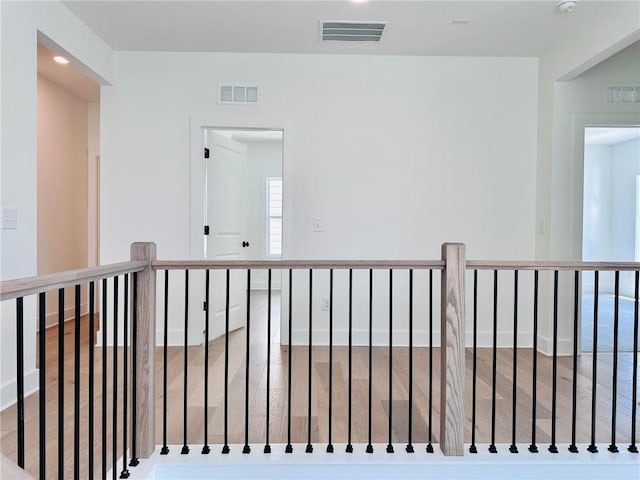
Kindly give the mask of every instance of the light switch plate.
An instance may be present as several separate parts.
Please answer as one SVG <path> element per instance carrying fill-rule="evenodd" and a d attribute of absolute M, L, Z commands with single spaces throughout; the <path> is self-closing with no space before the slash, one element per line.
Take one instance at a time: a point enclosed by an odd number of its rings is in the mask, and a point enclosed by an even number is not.
<path fill-rule="evenodd" d="M 16 208 L 2 208 L 2 230 L 17 230 L 17 213 L 18 213 Z"/>
<path fill-rule="evenodd" d="M 322 222 L 319 218 L 314 218 L 313 221 L 313 231 L 316 232 L 321 232 L 323 231 L 323 227 Z"/>

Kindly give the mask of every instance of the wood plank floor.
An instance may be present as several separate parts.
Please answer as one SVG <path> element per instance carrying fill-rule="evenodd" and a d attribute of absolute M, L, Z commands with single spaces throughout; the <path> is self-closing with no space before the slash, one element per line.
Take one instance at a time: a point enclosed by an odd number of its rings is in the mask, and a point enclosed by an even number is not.
<path fill-rule="evenodd" d="M 251 355 L 249 365 L 249 442 L 254 452 L 261 452 L 266 440 L 267 365 L 266 360 L 266 294 L 257 291 L 252 297 Z M 235 449 L 244 443 L 245 401 L 245 329 L 240 329 L 229 335 L 228 442 Z M 270 444 L 287 443 L 287 348 L 279 345 L 279 324 L 274 320 L 272 328 L 269 435 Z M 187 442 L 193 454 L 199 455 L 204 441 L 204 346 L 188 348 Z M 209 342 L 208 442 L 217 454 L 224 440 L 224 338 Z M 329 347 L 313 347 L 311 441 L 319 450 L 324 450 L 328 440 L 329 366 Z M 57 477 L 58 452 L 57 448 L 58 388 L 57 328 L 47 330 L 46 396 L 47 478 Z M 292 350 L 291 442 L 307 444 L 308 438 L 308 348 L 296 345 Z M 387 443 L 389 432 L 389 350 L 384 347 L 374 347 L 373 352 L 372 418 L 371 433 L 373 443 Z M 414 362 L 412 435 L 419 452 L 429 439 L 429 364 L 427 348 L 414 348 Z M 408 348 L 396 347 L 393 351 L 392 441 L 397 449 L 404 449 L 408 433 Z M 368 443 L 368 348 L 354 346 L 352 377 L 352 443 Z M 499 349 L 497 357 L 495 443 L 512 443 L 512 349 Z M 183 347 L 169 347 L 168 352 L 168 408 L 167 443 L 175 445 L 184 442 L 183 415 Z M 346 444 L 348 436 L 348 349 L 335 346 L 333 354 L 332 442 L 336 444 Z M 517 389 L 516 442 L 522 451 L 532 442 L 532 349 L 518 349 Z M 492 385 L 492 351 L 484 348 L 478 350 L 476 443 L 489 443 L 491 439 Z M 598 356 L 596 438 L 600 450 L 605 450 L 611 441 L 612 407 L 612 354 L 602 354 Z M 572 408 L 572 358 L 563 357 L 558 360 L 557 389 L 556 439 L 559 449 L 566 449 L 571 440 Z M 619 354 L 615 440 L 621 449 L 628 446 L 631 432 L 632 354 Z M 552 418 L 551 359 L 539 353 L 535 435 L 540 448 L 546 448 L 550 441 Z M 65 477 L 73 475 L 73 325 L 72 321 L 65 325 L 65 360 L 64 443 Z M 578 363 L 576 443 L 589 443 L 591 430 L 592 355 L 583 353 Z M 88 454 L 88 344 L 90 336 L 85 320 L 82 325 L 81 370 L 81 478 L 86 478 Z M 38 471 L 38 393 L 27 397 L 25 406 L 26 468 L 36 476 Z M 102 348 L 96 348 L 94 409 L 95 413 L 94 471 L 99 479 L 102 459 L 101 437 L 102 433 Z M 0 413 L 0 452 L 16 461 L 16 411 L 14 406 Z M 433 348 L 433 361 L 431 441 L 438 443 L 439 417 L 440 351 Z M 472 351 L 467 348 L 465 396 L 465 442 L 471 442 L 472 382 Z M 156 444 L 162 444 L 162 347 L 156 353 Z M 122 348 L 119 353 L 117 452 L 122 453 Z M 110 385 L 107 390 L 107 470 L 113 465 L 111 452 L 113 393 Z M 111 384 L 113 348 L 107 350 L 108 379 Z M 273 300 L 273 319 L 279 318 L 279 301 Z"/>

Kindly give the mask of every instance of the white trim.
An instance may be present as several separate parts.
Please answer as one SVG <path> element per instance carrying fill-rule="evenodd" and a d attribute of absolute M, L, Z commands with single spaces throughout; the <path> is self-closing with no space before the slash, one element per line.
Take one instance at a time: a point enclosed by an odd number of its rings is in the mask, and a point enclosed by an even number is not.
<path fill-rule="evenodd" d="M 266 291 L 268 290 L 268 280 L 252 280 L 251 285 L 251 290 Z M 272 280 L 272 291 L 281 291 L 281 282 L 279 281 Z"/>
<path fill-rule="evenodd" d="M 538 351 L 543 354 L 549 356 L 553 355 L 553 339 L 551 338 L 540 335 L 538 338 Z M 573 351 L 573 341 L 569 339 L 562 339 L 558 338 L 557 355 L 560 356 L 568 356 L 572 355 Z"/>
<path fill-rule="evenodd" d="M 58 312 L 51 312 L 46 315 L 45 326 L 47 329 L 58 324 Z M 64 322 L 66 323 L 75 319 L 75 306 L 66 307 L 64 313 Z M 86 301 L 85 303 L 81 304 L 81 322 L 83 317 L 88 315 L 88 305 Z M 36 325 L 36 332 L 39 331 L 37 323 Z"/>
<path fill-rule="evenodd" d="M 539 453 L 530 453 L 524 444 L 519 445 L 520 453 L 516 455 L 509 452 L 509 444 L 496 444 L 498 454 L 488 453 L 488 444 L 477 444 L 478 454 L 445 457 L 441 451 L 438 444 L 434 444 L 434 454 L 424 454 L 425 442 L 415 443 L 417 453 L 412 454 L 405 451 L 403 442 L 397 441 L 394 455 L 385 454 L 386 444 L 373 444 L 374 454 L 365 453 L 365 444 L 354 444 L 353 453 L 345 453 L 345 443 L 335 443 L 335 453 L 324 452 L 324 445 L 317 444 L 313 454 L 305 453 L 306 444 L 293 444 L 293 453 L 285 454 L 285 444 L 272 444 L 272 453 L 267 455 L 254 451 L 249 455 L 242 454 L 242 445 L 232 445 L 229 455 L 180 455 L 181 445 L 169 445 L 169 455 L 160 455 L 161 446 L 157 445 L 153 454 L 135 468 L 135 478 L 209 478 L 246 479 L 259 477 L 266 479 L 289 478 L 334 478 L 338 472 L 355 480 L 371 478 L 393 478 L 399 480 L 421 478 L 455 478 L 461 480 L 500 480 L 517 478 L 527 471 L 526 478 L 543 478 L 547 480 L 581 480 L 587 478 L 610 478 L 614 469 L 616 480 L 637 480 L 638 455 L 621 448 L 619 453 L 610 453 L 603 449 L 596 455 L 586 453 L 587 444 L 578 444 L 579 454 L 570 453 L 565 448 L 554 454 L 541 447 Z M 468 452 L 469 444 L 465 444 L 464 452 Z"/>
<path fill-rule="evenodd" d="M 17 385 L 17 380 L 13 380 L 0 387 L 0 411 L 5 409 L 16 403 Z M 25 398 L 39 390 L 39 369 L 34 369 L 24 375 L 24 394 Z"/>
<path fill-rule="evenodd" d="M 369 332 L 365 329 L 354 329 L 352 333 L 352 345 L 357 346 L 368 346 L 369 338 Z M 329 329 L 313 329 L 313 346 L 323 346 L 329 344 Z M 393 342 L 393 347 L 408 347 L 408 329 L 394 329 Z M 389 336 L 388 330 L 374 330 L 372 340 L 373 346 L 388 347 Z M 301 346 L 308 345 L 308 329 L 294 329 L 292 333 L 292 344 Z M 513 334 L 508 331 L 498 332 L 497 348 L 511 348 L 513 344 Z M 429 331 L 424 329 L 414 331 L 414 346 L 421 347 L 429 345 Z M 348 329 L 334 329 L 334 337 L 333 342 L 334 346 L 348 346 Z M 477 342 L 478 348 L 492 348 L 493 337 L 491 331 L 478 332 L 478 338 Z M 532 332 L 518 332 L 518 348 L 532 348 Z M 440 330 L 433 329 L 434 347 L 440 347 Z M 473 332 L 466 332 L 465 346 L 468 348 L 473 346 Z"/>

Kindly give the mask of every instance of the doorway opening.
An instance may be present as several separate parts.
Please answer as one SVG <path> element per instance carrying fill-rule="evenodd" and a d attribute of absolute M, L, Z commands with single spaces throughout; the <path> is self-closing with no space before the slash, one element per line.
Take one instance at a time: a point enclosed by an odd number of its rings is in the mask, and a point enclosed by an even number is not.
<path fill-rule="evenodd" d="M 203 248 L 204 258 L 212 260 L 269 260 L 282 258 L 283 200 L 283 131 L 270 129 L 240 129 L 204 128 L 204 159 L 203 208 L 205 225 Z M 249 277 L 244 271 L 231 270 L 228 277 L 230 330 L 242 327 L 246 324 L 246 294 L 251 294 L 251 314 L 266 316 L 268 292 L 271 288 L 271 312 L 274 326 L 280 324 L 281 274 L 280 270 L 257 269 L 251 271 Z M 220 326 L 224 321 L 226 302 L 224 288 L 213 288 L 212 292 L 212 320 Z M 226 285 L 227 280 L 225 271 L 214 271 L 212 281 L 214 285 Z M 277 332 L 271 338 L 280 338 Z"/>
<path fill-rule="evenodd" d="M 82 73 L 72 60 L 65 58 L 63 49 L 49 41 L 45 47 L 39 36 L 37 51 L 37 271 L 39 275 L 96 266 L 99 262 L 99 162 L 100 152 L 99 129 L 100 105 L 100 85 Z M 47 298 L 47 327 L 57 324 L 57 300 L 51 296 Z M 73 320 L 73 295 L 70 289 L 66 296 L 65 321 Z M 84 319 L 88 313 L 87 294 L 83 290 L 81 302 L 81 311 Z M 96 298 L 97 313 L 100 299 Z"/>
<path fill-rule="evenodd" d="M 631 262 L 638 260 L 637 247 L 640 243 L 640 218 L 638 178 L 640 174 L 640 127 L 598 127 L 585 127 L 584 165 L 582 260 L 587 261 L 602 261 Z M 600 272 L 598 280 L 598 339 L 597 348 L 600 353 L 613 351 L 613 334 L 615 295 L 615 274 L 611 272 Z M 633 322 L 635 279 L 634 272 L 620 272 L 618 284 L 618 347 L 620 352 L 633 351 Z M 593 272 L 584 272 L 582 276 L 582 302 L 581 343 L 583 352 L 592 352 L 594 348 L 593 340 L 594 325 L 595 277 Z"/>

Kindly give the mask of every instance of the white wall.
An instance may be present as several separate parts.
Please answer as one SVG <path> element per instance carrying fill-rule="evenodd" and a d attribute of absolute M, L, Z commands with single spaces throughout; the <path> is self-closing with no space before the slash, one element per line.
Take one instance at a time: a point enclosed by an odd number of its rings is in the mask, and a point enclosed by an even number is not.
<path fill-rule="evenodd" d="M 629 262 L 635 260 L 636 229 L 639 222 L 636 211 L 636 176 L 640 174 L 640 138 L 613 145 L 593 145 L 585 147 L 584 170 L 584 188 L 583 259 L 587 261 L 614 261 Z M 631 297 L 634 295 L 634 272 L 620 272 L 620 294 Z M 599 290 L 603 293 L 614 293 L 614 274 L 604 273 L 600 275 Z M 593 274 L 584 274 L 583 279 L 583 288 L 591 293 L 594 287 Z"/>
<path fill-rule="evenodd" d="M 582 260 L 589 261 L 604 261 L 611 260 L 612 220 L 612 197 L 611 193 L 612 181 L 612 147 L 608 145 L 585 146 L 584 155 L 584 170 L 583 247 Z M 609 293 L 613 292 L 613 276 L 604 272 L 599 276 L 599 291 Z M 595 290 L 594 277 L 590 271 L 582 275 L 583 291 L 591 293 Z"/>
<path fill-rule="evenodd" d="M 0 161 L 1 185 L 0 202 L 2 207 L 18 208 L 18 230 L 0 230 L 0 279 L 9 279 L 33 275 L 37 272 L 36 193 L 36 43 L 40 31 L 42 40 L 48 42 L 48 47 L 67 52 L 74 63 L 102 83 L 113 80 L 113 55 L 111 49 L 59 2 L 4 2 L 0 3 L 1 73 L 1 157 Z M 3 347 L 0 352 L 0 409 L 15 400 L 15 323 L 6 319 L 15 318 L 14 302 L 3 302 L 0 336 Z M 25 308 L 25 390 L 29 392 L 37 388 L 37 371 L 35 367 L 35 303 L 30 297 Z"/>
<path fill-rule="evenodd" d="M 196 225 L 191 239 L 190 208 L 197 207 L 199 195 L 190 198 L 190 167 L 196 172 L 194 184 L 199 184 L 201 141 L 199 126 L 284 128 L 285 257 L 321 259 L 412 259 L 439 258 L 443 240 L 467 242 L 471 258 L 525 259 L 534 257 L 535 171 L 537 64 L 536 59 L 327 56 L 118 52 L 116 84 L 103 89 L 101 126 L 102 162 L 101 262 L 106 263 L 127 259 L 131 241 L 156 240 L 160 259 L 189 258 L 192 239 L 199 247 L 201 225 Z M 249 81 L 261 85 L 261 107 L 218 105 L 215 100 L 219 81 Z M 176 275 L 170 315 L 179 329 L 182 304 L 180 279 Z M 296 308 L 294 328 L 304 337 L 306 302 L 300 295 Z M 317 329 L 326 329 L 326 315 L 315 301 Z M 313 217 L 323 219 L 324 232 L 312 232 Z M 337 328 L 344 333 L 346 310 L 341 307 Z M 327 292 L 317 273 L 316 295 Z M 356 329 L 362 330 L 366 318 L 358 314 Z M 306 290 L 302 282 L 296 288 L 301 296 Z M 383 294 L 379 322 L 384 322 Z M 355 295 L 367 294 L 365 283 Z M 425 315 L 423 300 L 416 314 Z M 196 132 L 192 144 L 188 129 Z M 203 315 L 194 312 L 194 323 Z"/>
<path fill-rule="evenodd" d="M 612 190 L 612 200 L 611 204 L 612 214 L 612 245 L 611 255 L 613 261 L 634 261 L 635 255 L 635 225 L 637 221 L 635 209 L 635 178 L 640 172 L 640 139 L 636 139 L 617 144 L 612 147 L 612 174 L 611 178 Z"/>
<path fill-rule="evenodd" d="M 584 168 L 584 212 L 583 233 L 583 260 L 588 261 L 609 260 L 611 249 L 611 175 L 612 147 L 608 145 L 591 145 L 585 147 Z"/>
<path fill-rule="evenodd" d="M 38 79 L 38 114 L 37 157 L 38 197 L 37 201 L 38 275 L 87 267 L 87 181 L 88 115 L 87 102 L 39 74 Z M 58 322 L 57 312 L 58 306 L 56 295 L 49 295 L 47 302 L 47 326 Z M 65 302 L 66 306 L 65 319 L 74 317 L 74 306 L 73 287 L 69 287 L 66 292 Z M 86 313 L 86 292 L 83 292 L 81 310 Z"/>
<path fill-rule="evenodd" d="M 583 259 L 587 261 L 614 261 L 629 262 L 635 260 L 636 229 L 640 221 L 637 217 L 636 208 L 636 177 L 640 172 L 640 138 L 614 145 L 594 145 L 585 147 L 584 174 L 584 188 Z M 631 297 L 634 295 L 634 272 L 620 272 L 620 294 Z M 599 289 L 602 293 L 615 293 L 614 276 L 611 272 L 600 274 Z M 583 289 L 592 293 L 594 285 L 593 273 L 583 274 Z"/>
<path fill-rule="evenodd" d="M 640 172 L 640 138 L 612 146 L 612 201 L 611 258 L 615 261 L 635 261 L 635 240 L 636 225 L 640 220 L 636 216 L 635 202 L 636 198 L 636 177 Z M 634 272 L 625 272 L 620 274 L 620 294 L 630 297 L 634 297 Z"/>

